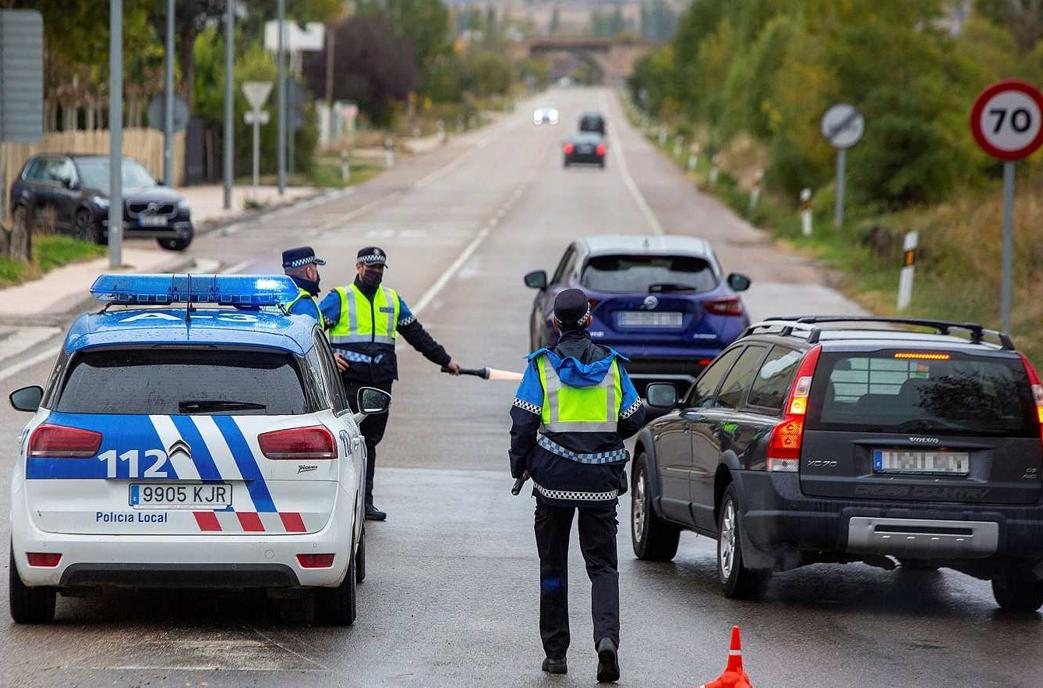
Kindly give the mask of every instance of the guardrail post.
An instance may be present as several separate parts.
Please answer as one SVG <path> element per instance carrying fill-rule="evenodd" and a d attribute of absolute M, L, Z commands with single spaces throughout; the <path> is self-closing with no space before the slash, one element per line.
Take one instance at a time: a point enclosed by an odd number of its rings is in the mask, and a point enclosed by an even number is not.
<path fill-rule="evenodd" d="M 385 148 L 385 162 L 386 168 L 390 168 L 394 166 L 395 162 L 394 156 L 393 141 L 392 137 L 387 137 L 384 144 Z"/>
<path fill-rule="evenodd" d="M 711 168 L 709 176 L 709 182 L 712 187 L 717 184 L 719 176 L 719 154 L 714 154 L 711 158 Z"/>
<path fill-rule="evenodd" d="M 755 175 L 752 188 L 750 192 L 749 209 L 751 212 L 755 211 L 758 205 L 764 178 L 764 170 L 758 170 Z"/>
<path fill-rule="evenodd" d="M 345 185 L 349 184 L 351 174 L 349 156 L 346 150 L 342 150 L 340 155 L 341 157 L 341 166 L 342 180 Z"/>
<path fill-rule="evenodd" d="M 812 225 L 813 220 L 811 200 L 812 196 L 812 192 L 810 188 L 803 188 L 800 194 L 800 213 L 802 229 L 802 234 L 807 237 L 811 237 L 813 228 Z"/>
<path fill-rule="evenodd" d="M 902 311 L 907 309 L 911 302 L 914 274 L 918 243 L 918 231 L 910 231 L 904 236 L 902 267 L 900 273 L 900 280 L 897 301 L 897 310 Z"/>

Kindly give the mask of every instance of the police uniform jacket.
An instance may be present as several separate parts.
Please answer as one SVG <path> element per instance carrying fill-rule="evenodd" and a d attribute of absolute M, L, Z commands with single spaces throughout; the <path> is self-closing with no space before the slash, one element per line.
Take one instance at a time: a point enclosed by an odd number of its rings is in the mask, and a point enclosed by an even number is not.
<path fill-rule="evenodd" d="M 533 482 L 533 493 L 539 501 L 555 506 L 602 507 L 616 505 L 625 464 L 629 458 L 622 441 L 634 434 L 643 426 L 645 412 L 640 399 L 622 364 L 626 359 L 612 349 L 594 344 L 585 330 L 564 333 L 554 349 L 541 349 L 528 356 L 529 362 L 510 412 L 512 422 L 510 456 L 512 476 L 518 478 L 527 470 Z M 611 412 L 602 417 L 604 421 L 579 430 L 584 423 L 545 423 L 556 404 L 550 396 L 561 393 L 561 387 L 588 388 L 597 386 L 605 388 Z"/>
<path fill-rule="evenodd" d="M 332 342 L 334 350 L 343 355 L 351 365 L 343 375 L 345 380 L 363 383 L 383 383 L 398 379 L 397 359 L 393 342 L 376 341 L 375 336 L 372 341 L 345 343 Z M 402 335 L 409 344 L 426 358 L 437 365 L 446 366 L 452 359 L 446 351 L 423 327 L 404 301 L 396 293 L 398 318 L 395 327 L 397 333 Z M 319 306 L 328 328 L 334 328 L 341 318 L 341 297 L 335 289 L 323 299 Z M 380 316 L 373 310 L 378 290 L 385 289 L 381 286 L 367 287 L 356 277 L 354 284 L 368 300 L 373 319 Z"/>

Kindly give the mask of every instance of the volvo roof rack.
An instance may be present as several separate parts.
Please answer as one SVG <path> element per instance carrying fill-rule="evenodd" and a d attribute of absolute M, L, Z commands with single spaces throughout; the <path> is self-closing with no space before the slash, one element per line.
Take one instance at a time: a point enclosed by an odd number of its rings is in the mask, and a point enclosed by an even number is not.
<path fill-rule="evenodd" d="M 1009 335 L 1003 332 L 985 328 L 981 325 L 974 323 L 927 319 L 872 316 L 802 316 L 770 317 L 757 324 L 752 325 L 744 332 L 743 337 L 759 330 L 778 328 L 780 336 L 790 336 L 797 331 L 807 333 L 808 343 L 818 343 L 823 329 L 818 325 L 836 323 L 862 323 L 913 326 L 931 328 L 941 335 L 950 335 L 954 329 L 970 332 L 970 341 L 974 344 L 981 344 L 986 336 L 995 337 L 1003 349 L 1014 350 L 1014 344 Z"/>

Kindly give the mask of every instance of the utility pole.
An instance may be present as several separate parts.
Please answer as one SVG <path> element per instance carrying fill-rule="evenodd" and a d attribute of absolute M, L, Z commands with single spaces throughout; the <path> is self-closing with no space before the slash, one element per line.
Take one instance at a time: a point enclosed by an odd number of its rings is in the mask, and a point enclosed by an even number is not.
<path fill-rule="evenodd" d="M 234 165 L 234 40 L 234 0 L 226 0 L 225 35 L 225 75 L 224 152 L 224 191 L 223 206 L 226 210 L 232 208 L 232 204 Z"/>
<path fill-rule="evenodd" d="M 278 193 L 284 196 L 286 184 L 286 71 L 284 51 L 285 27 L 285 0 L 277 0 L 277 23 L 278 31 L 276 56 L 278 68 L 277 83 L 277 163 Z"/>
<path fill-rule="evenodd" d="M 163 166 L 163 182 L 169 186 L 174 186 L 173 159 L 173 101 L 174 97 L 173 88 L 174 80 L 173 76 L 174 68 L 174 0 L 167 0 L 167 6 L 164 71 L 164 143 Z"/>
<path fill-rule="evenodd" d="M 122 40 L 122 0 L 110 0 L 110 87 L 109 118 L 110 140 L 110 193 L 108 238 L 110 267 L 117 268 L 122 266 L 122 235 L 124 208 L 122 193 L 122 129 L 123 107 Z"/>
<path fill-rule="evenodd" d="M 326 39 L 327 43 L 326 50 L 325 91 L 325 97 L 327 108 L 327 116 L 326 129 L 328 138 L 327 142 L 332 144 L 332 137 L 334 117 L 332 108 L 333 102 L 334 57 L 335 41 L 335 25 L 331 24 L 326 27 Z"/>

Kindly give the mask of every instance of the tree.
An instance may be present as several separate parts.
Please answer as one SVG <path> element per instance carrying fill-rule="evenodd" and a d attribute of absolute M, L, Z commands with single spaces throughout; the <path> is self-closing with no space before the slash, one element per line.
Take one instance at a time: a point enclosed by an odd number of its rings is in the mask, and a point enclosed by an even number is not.
<path fill-rule="evenodd" d="M 1043 34 L 1043 0 L 977 0 L 976 9 L 993 21 L 1007 27 L 1013 37 L 1020 52 L 1027 53 L 1034 49 Z"/>
<path fill-rule="evenodd" d="M 382 14 L 395 36 L 408 40 L 412 47 L 411 53 L 418 71 L 422 71 L 428 68 L 438 56 L 447 53 L 449 46 L 449 12 L 441 0 L 360 0 L 358 6 L 360 14 Z"/>
<path fill-rule="evenodd" d="M 393 103 L 404 99 L 417 87 L 418 75 L 412 44 L 408 39 L 395 35 L 389 19 L 380 13 L 369 12 L 352 17 L 336 27 L 334 57 L 339 69 L 334 84 L 334 99 L 354 100 L 374 122 L 384 124 L 390 122 L 393 112 Z M 305 54 L 303 66 L 305 80 L 312 92 L 323 92 L 325 81 L 326 55 L 324 51 Z"/>

